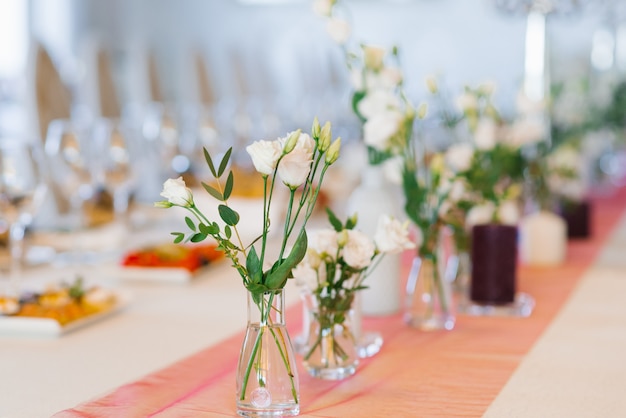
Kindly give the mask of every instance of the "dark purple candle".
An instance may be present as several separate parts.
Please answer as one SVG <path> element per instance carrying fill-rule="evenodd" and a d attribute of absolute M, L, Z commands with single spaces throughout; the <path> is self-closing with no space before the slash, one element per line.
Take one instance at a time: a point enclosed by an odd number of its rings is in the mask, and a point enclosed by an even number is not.
<path fill-rule="evenodd" d="M 489 224 L 488 225 L 475 225 L 472 230 L 471 254 L 472 258 L 472 271 L 470 291 L 470 297 L 473 302 L 498 305 L 514 302 L 516 291 L 517 234 L 517 226 Z"/>
<path fill-rule="evenodd" d="M 582 202 L 565 206 L 562 210 L 562 216 L 566 222 L 567 226 L 567 232 L 568 238 L 588 238 L 591 234 L 590 228 L 591 206 L 589 202 L 584 201 Z"/>

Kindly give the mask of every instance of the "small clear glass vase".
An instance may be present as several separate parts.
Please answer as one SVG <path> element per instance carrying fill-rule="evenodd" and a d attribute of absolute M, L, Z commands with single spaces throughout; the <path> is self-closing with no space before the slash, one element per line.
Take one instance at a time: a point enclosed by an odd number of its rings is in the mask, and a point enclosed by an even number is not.
<path fill-rule="evenodd" d="M 314 377 L 330 380 L 340 380 L 353 375 L 356 371 L 359 361 L 357 342 L 352 327 L 352 311 L 353 296 L 347 296 L 338 304 L 336 298 L 323 298 L 318 298 L 312 294 L 305 305 L 308 309 L 307 313 L 309 326 L 308 341 L 305 352 L 303 352 L 303 363 L 308 373 Z"/>
<path fill-rule="evenodd" d="M 249 291 L 247 296 L 248 314 L 247 328 L 241 351 L 237 370 L 236 389 L 237 412 L 240 416 L 265 417 L 293 416 L 299 414 L 299 384 L 293 348 L 285 325 L 284 314 L 284 289 L 255 295 Z"/>
<path fill-rule="evenodd" d="M 468 294 L 471 278 L 471 258 L 468 251 L 460 251 L 450 256 L 451 261 L 447 267 L 449 270 L 445 273 L 447 277 L 448 271 L 452 278 L 452 286 L 453 292 L 462 298 L 466 298 Z"/>
<path fill-rule="evenodd" d="M 405 317 L 405 322 L 409 325 L 424 331 L 441 330 L 453 330 L 455 323 L 455 308 L 451 290 L 451 282 L 441 274 L 431 258 L 415 257 L 413 261 L 407 282 Z"/>

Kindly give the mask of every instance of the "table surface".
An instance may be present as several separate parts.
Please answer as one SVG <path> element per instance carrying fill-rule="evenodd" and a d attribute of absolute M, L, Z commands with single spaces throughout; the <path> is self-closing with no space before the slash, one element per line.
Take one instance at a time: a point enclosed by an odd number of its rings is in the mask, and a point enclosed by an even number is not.
<path fill-rule="evenodd" d="M 0 417 L 43 417 L 102 396 L 118 388 L 229 339 L 234 340 L 245 326 L 245 293 L 239 279 L 227 263 L 218 264 L 190 283 L 178 285 L 120 281 L 104 263 L 88 270 L 95 281 L 103 281 L 132 293 L 132 302 L 122 312 L 91 325 L 58 338 L 0 337 L 0 372 L 5 378 L 0 380 Z M 481 400 L 489 405 L 484 415 L 490 417 L 569 416 L 617 416 L 626 409 L 626 399 L 622 396 L 626 381 L 626 364 L 621 357 L 626 350 L 626 307 L 622 295 L 626 294 L 626 217 L 622 219 L 610 235 L 600 254 L 582 276 L 571 295 L 560 295 L 567 302 L 554 308 L 558 313 L 547 328 L 538 330 L 540 336 L 528 351 L 512 359 L 473 359 L 484 362 L 513 362 L 520 365 L 512 372 L 503 373 L 501 386 L 497 389 L 495 399 Z M 66 275 L 68 270 L 46 268 L 36 271 L 38 279 Z M 391 341 L 383 348 L 408 356 L 409 352 L 400 348 L 402 341 Z M 445 338 L 481 338 L 478 334 L 473 337 L 462 327 Z M 287 288 L 288 303 L 294 304 L 299 295 L 295 288 Z M 362 374 L 375 373 L 377 368 L 375 356 Z M 549 287 L 549 270 L 527 273 L 541 276 Z M 309 405 L 310 416 L 340 416 L 318 412 Z M 440 394 L 442 404 L 446 403 L 445 394 Z M 464 318 L 460 323 L 468 323 L 472 319 Z M 474 327 L 476 333 L 486 331 Z M 430 359 L 420 359 L 425 365 Z"/>

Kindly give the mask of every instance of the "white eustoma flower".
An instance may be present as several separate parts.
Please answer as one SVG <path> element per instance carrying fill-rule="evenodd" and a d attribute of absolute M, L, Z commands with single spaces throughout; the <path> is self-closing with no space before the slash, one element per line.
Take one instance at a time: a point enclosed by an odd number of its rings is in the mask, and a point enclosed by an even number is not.
<path fill-rule="evenodd" d="M 182 177 L 178 177 L 177 179 L 170 179 L 166 180 L 163 186 L 163 191 L 159 194 L 168 200 L 172 205 L 176 205 L 184 207 L 190 207 L 194 204 L 192 191 L 187 187 Z"/>
<path fill-rule="evenodd" d="M 358 103 L 357 108 L 360 114 L 367 120 L 386 111 L 393 110 L 399 111 L 401 104 L 397 96 L 391 91 L 387 89 L 377 89 L 368 92 Z"/>
<path fill-rule="evenodd" d="M 330 18 L 327 23 L 326 29 L 330 36 L 336 43 L 341 44 L 345 44 L 349 38 L 351 33 L 351 28 L 349 24 L 346 20 L 338 18 Z"/>
<path fill-rule="evenodd" d="M 486 224 L 490 223 L 492 220 L 495 212 L 495 208 L 493 202 L 486 202 L 486 203 L 472 207 L 468 212 L 466 218 L 466 227 L 469 229 L 475 225 Z"/>
<path fill-rule="evenodd" d="M 322 229 L 318 230 L 314 230 L 309 234 L 308 241 L 309 248 L 314 250 L 323 258 L 327 256 L 334 258 L 336 257 L 338 250 L 338 236 L 337 232 L 331 229 Z"/>
<path fill-rule="evenodd" d="M 381 151 L 387 151 L 390 147 L 390 139 L 397 134 L 403 122 L 404 118 L 402 113 L 395 111 L 385 111 L 367 120 L 363 128 L 365 144 Z"/>
<path fill-rule="evenodd" d="M 545 138 L 546 134 L 546 125 L 540 118 L 532 117 L 524 117 L 514 122 L 509 129 L 507 139 L 510 145 L 519 147 L 538 142 Z"/>
<path fill-rule="evenodd" d="M 463 112 L 474 111 L 478 108 L 478 102 L 476 97 L 473 93 L 465 92 L 456 98 L 455 103 L 458 109 Z"/>
<path fill-rule="evenodd" d="M 335 0 L 315 0 L 313 3 L 313 9 L 314 13 L 318 15 L 323 17 L 327 17 L 331 15 L 332 10 Z"/>
<path fill-rule="evenodd" d="M 384 65 L 384 58 L 386 54 L 386 50 L 381 47 L 370 45 L 364 45 L 363 50 L 364 64 L 366 68 L 374 71 L 378 71 L 382 69 Z"/>
<path fill-rule="evenodd" d="M 476 129 L 474 133 L 474 139 L 476 147 L 481 150 L 490 150 L 494 148 L 496 144 L 497 140 L 497 126 L 493 119 L 484 117 L 480 119 L 477 124 Z"/>
<path fill-rule="evenodd" d="M 354 230 L 347 230 L 348 239 L 342 250 L 342 255 L 345 262 L 351 267 L 358 269 L 362 269 L 369 266 L 375 253 L 375 246 L 371 239 L 367 235 L 360 231 Z"/>
<path fill-rule="evenodd" d="M 514 225 L 518 223 L 520 218 L 520 211 L 518 205 L 513 201 L 509 200 L 500 204 L 497 210 L 497 218 L 502 224 L 509 225 Z"/>
<path fill-rule="evenodd" d="M 276 164 L 282 153 L 282 146 L 279 141 L 269 141 L 262 140 L 257 141 L 246 147 L 246 150 L 251 157 L 254 166 L 257 171 L 258 172 L 264 175 L 271 175 L 276 167 Z"/>
<path fill-rule="evenodd" d="M 368 90 L 375 90 L 380 89 L 389 91 L 395 88 L 403 82 L 403 74 L 397 67 L 385 67 L 377 72 L 367 71 L 365 74 L 365 82 Z"/>
<path fill-rule="evenodd" d="M 284 184 L 291 188 L 297 188 L 305 182 L 311 169 L 312 157 L 315 145 L 314 141 L 307 133 L 301 133 L 293 150 L 283 157 L 278 165 L 278 174 Z M 284 144 L 291 134 L 289 134 L 284 138 L 278 141 Z"/>
<path fill-rule="evenodd" d="M 474 148 L 470 144 L 466 143 L 457 143 L 449 147 L 445 154 L 445 159 L 448 166 L 455 172 L 461 172 L 469 169 L 474 155 Z"/>
<path fill-rule="evenodd" d="M 387 215 L 382 215 L 379 219 L 374 239 L 376 247 L 381 253 L 399 253 L 405 250 L 415 248 L 415 244 L 409 239 L 408 223 L 402 223 L 396 219 L 392 218 Z"/>
<path fill-rule="evenodd" d="M 387 179 L 390 183 L 399 185 L 402 184 L 402 171 L 404 166 L 404 162 L 402 156 L 395 156 L 387 159 L 382 163 L 382 167 L 385 179 Z"/>
<path fill-rule="evenodd" d="M 311 267 L 308 263 L 304 262 L 299 264 L 294 268 L 292 270 L 293 277 L 297 285 L 312 290 L 316 289 L 318 285 L 317 271 Z"/>
<path fill-rule="evenodd" d="M 452 182 L 448 196 L 451 202 L 457 202 L 463 198 L 466 194 L 467 189 L 464 181 L 460 179 L 456 179 L 456 180 Z"/>

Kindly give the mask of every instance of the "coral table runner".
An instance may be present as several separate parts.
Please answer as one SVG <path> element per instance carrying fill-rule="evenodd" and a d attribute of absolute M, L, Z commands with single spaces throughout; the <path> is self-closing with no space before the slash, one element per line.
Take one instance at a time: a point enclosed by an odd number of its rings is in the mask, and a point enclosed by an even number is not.
<path fill-rule="evenodd" d="M 385 346 L 375 357 L 362 361 L 355 376 L 339 382 L 317 380 L 308 376 L 300 366 L 301 417 L 395 417 L 482 416 L 501 390 L 526 354 L 562 307 L 579 279 L 592 263 L 626 206 L 626 188 L 609 197 L 601 197 L 594 200 L 593 217 L 593 238 L 586 241 L 574 241 L 568 245 L 568 260 L 562 267 L 546 268 L 519 268 L 519 290 L 531 294 L 536 300 L 535 310 L 530 318 L 495 318 L 458 316 L 455 331 L 424 333 L 405 326 L 400 315 L 365 319 L 363 328 L 382 332 Z M 235 369 L 244 332 L 135 382 L 125 385 L 102 397 L 56 414 L 56 418 L 79 417 L 213 417 L 236 416 L 235 397 Z M 300 306 L 293 306 L 287 317 L 292 337 L 298 334 L 301 321 Z"/>

